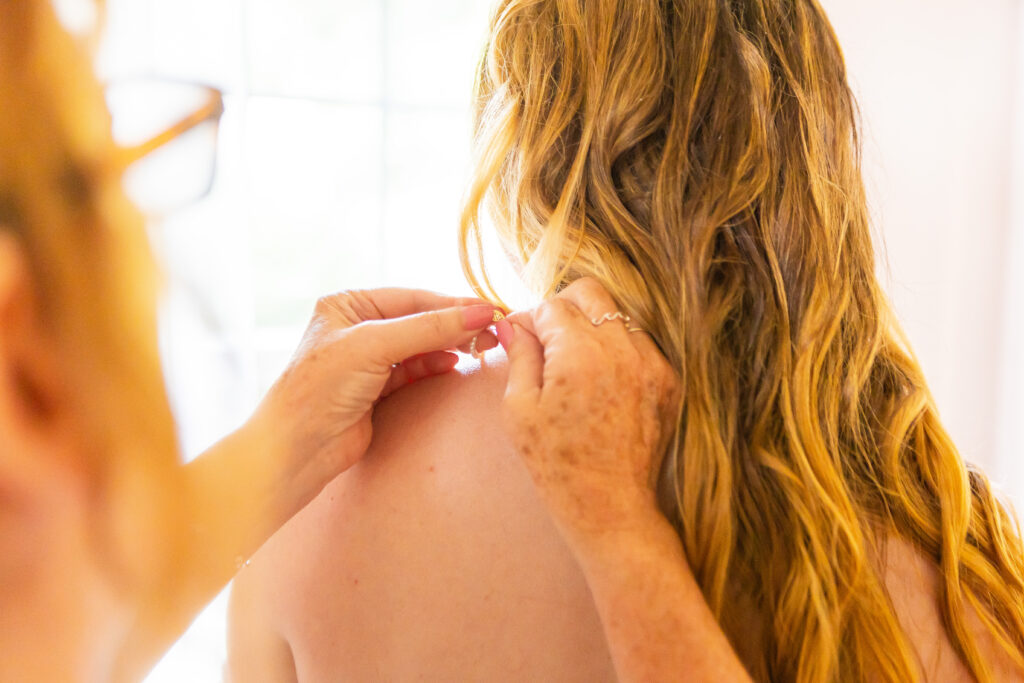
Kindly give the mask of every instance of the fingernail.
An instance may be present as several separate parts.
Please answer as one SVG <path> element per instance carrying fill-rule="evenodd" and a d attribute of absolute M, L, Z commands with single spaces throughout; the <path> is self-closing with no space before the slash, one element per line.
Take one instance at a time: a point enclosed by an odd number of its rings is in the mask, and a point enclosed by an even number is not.
<path fill-rule="evenodd" d="M 447 354 L 431 357 L 427 363 L 430 374 L 443 374 L 453 369 L 458 362 L 459 358 L 454 354 Z"/>
<path fill-rule="evenodd" d="M 491 305 L 478 305 L 463 308 L 464 321 L 466 330 L 476 330 L 481 329 L 492 323 L 495 307 Z"/>
<path fill-rule="evenodd" d="M 486 330 L 477 337 L 476 348 L 480 351 L 486 351 L 495 348 L 499 343 L 494 334 L 493 335 Z"/>
<path fill-rule="evenodd" d="M 507 319 L 503 319 L 495 325 L 495 332 L 498 339 L 503 348 L 507 352 L 511 341 L 514 335 L 514 330 L 511 323 Z"/>

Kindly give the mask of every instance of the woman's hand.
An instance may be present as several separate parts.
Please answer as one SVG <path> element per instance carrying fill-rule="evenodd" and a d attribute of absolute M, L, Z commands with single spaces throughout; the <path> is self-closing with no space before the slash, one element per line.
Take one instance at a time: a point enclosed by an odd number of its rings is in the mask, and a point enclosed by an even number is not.
<path fill-rule="evenodd" d="M 330 477 L 348 468 L 363 455 L 371 440 L 371 412 L 376 402 L 403 386 L 423 378 L 448 372 L 458 363 L 458 356 L 448 350 L 463 347 L 479 335 L 478 349 L 492 348 L 498 342 L 484 329 L 493 323 L 494 306 L 478 299 L 452 298 L 425 291 L 394 289 L 343 292 L 318 301 L 310 324 L 289 366 L 272 387 L 254 418 L 272 426 L 286 457 L 299 468 L 313 466 Z"/>
<path fill-rule="evenodd" d="M 707 605 L 688 564 L 675 531 L 657 509 L 654 485 L 677 415 L 680 383 L 647 333 L 631 333 L 620 319 L 594 326 L 590 321 L 616 311 L 616 303 L 594 279 L 579 280 L 530 315 L 518 314 L 496 328 L 509 354 L 510 368 L 503 412 L 507 429 L 556 522 L 583 569 L 600 616 L 619 679 L 625 683 L 656 683 L 686 680 L 750 681 L 749 677 Z"/>
<path fill-rule="evenodd" d="M 479 335 L 477 349 L 493 348 L 497 340 L 483 330 L 492 324 L 495 307 L 479 300 L 451 298 L 424 291 L 387 289 L 343 293 L 320 300 L 302 341 L 291 362 L 248 423 L 182 469 L 188 501 L 181 506 L 185 519 L 174 595 L 139 618 L 123 648 L 116 680 L 137 680 L 155 658 L 179 636 L 203 605 L 207 604 L 245 562 L 276 530 L 315 497 L 334 477 L 362 457 L 371 439 L 371 412 L 376 401 L 408 383 L 452 370 L 458 357 L 447 350 L 461 347 Z"/>
<path fill-rule="evenodd" d="M 590 321 L 617 310 L 617 304 L 596 280 L 588 278 L 576 282 L 529 314 L 516 314 L 498 325 L 498 334 L 507 348 L 511 368 L 503 408 L 505 425 L 552 514 L 570 544 L 591 544 L 610 532 L 624 531 L 657 513 L 654 484 L 676 416 L 679 383 L 672 369 L 647 333 L 630 333 L 622 320 L 612 320 L 595 327 Z"/>

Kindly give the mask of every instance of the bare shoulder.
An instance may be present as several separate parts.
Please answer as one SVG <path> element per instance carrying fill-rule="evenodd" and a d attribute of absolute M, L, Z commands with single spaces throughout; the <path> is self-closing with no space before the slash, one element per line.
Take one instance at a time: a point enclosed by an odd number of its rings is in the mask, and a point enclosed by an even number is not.
<path fill-rule="evenodd" d="M 525 468 L 503 433 L 499 417 L 508 373 L 503 353 L 493 350 L 482 365 L 466 361 L 458 371 L 408 386 L 380 403 L 375 411 L 373 443 L 363 460 L 324 489 L 323 493 L 267 543 L 244 573 L 243 592 L 261 595 L 263 615 L 289 645 L 300 680 L 609 680 L 612 671 L 599 620 L 581 571 L 543 508 Z"/>
<path fill-rule="evenodd" d="M 508 375 L 507 359 L 500 347 L 488 353 L 482 362 L 465 357 L 453 372 L 421 381 L 391 395 L 377 406 L 374 419 L 375 425 L 380 424 L 386 428 L 389 422 L 397 417 L 424 416 L 458 405 L 475 404 L 477 411 L 497 415 L 505 389 Z M 477 422 L 472 415 L 466 415 L 466 422 Z"/>
<path fill-rule="evenodd" d="M 905 540 L 890 537 L 885 546 L 885 584 L 902 627 L 918 654 L 926 681 L 975 681 L 958 654 L 945 627 L 940 605 L 942 588 L 940 572 L 934 563 Z M 1024 675 L 989 634 L 976 613 L 972 610 L 967 613 L 968 624 L 997 681 L 1024 682 Z"/>
<path fill-rule="evenodd" d="M 257 575 L 244 572 L 234 583 L 232 587 L 228 618 L 228 655 L 225 667 L 225 683 L 286 683 L 296 680 L 297 673 L 293 657 L 287 640 L 280 634 L 269 610 L 271 602 L 263 591 Z"/>
<path fill-rule="evenodd" d="M 457 436 L 457 443 L 486 445 L 490 449 L 509 449 L 508 442 L 503 436 L 500 424 L 500 407 L 507 380 L 507 362 L 501 351 L 491 351 L 484 362 L 468 360 L 461 363 L 455 372 L 425 380 L 397 392 L 380 403 L 374 413 L 374 439 L 367 456 L 359 466 L 369 469 L 387 466 L 398 456 L 405 460 L 413 453 L 426 459 L 441 457 L 452 448 L 451 441 L 440 452 L 430 453 L 431 447 L 444 444 L 443 435 Z M 417 440 L 418 446 L 396 456 L 396 448 L 401 448 L 411 439 Z"/>

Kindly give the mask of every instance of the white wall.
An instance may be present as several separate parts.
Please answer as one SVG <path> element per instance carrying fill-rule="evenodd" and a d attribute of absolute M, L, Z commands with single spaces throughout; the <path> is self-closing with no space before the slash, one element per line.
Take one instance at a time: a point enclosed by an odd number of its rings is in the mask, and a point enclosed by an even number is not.
<path fill-rule="evenodd" d="M 1006 478 L 1005 453 L 1013 446 L 1008 439 L 999 440 L 999 415 L 1021 415 L 1009 393 L 1000 390 L 1007 311 L 1015 312 L 1006 290 L 1013 198 L 1012 168 L 1020 2 L 1008 0 L 823 0 L 846 52 L 852 83 L 860 101 L 865 125 L 865 167 L 880 248 L 886 248 L 888 271 L 881 273 L 929 380 L 945 421 L 967 459 L 982 465 L 997 477 Z"/>
<path fill-rule="evenodd" d="M 1016 127 L 1013 142 L 1014 163 L 1011 178 L 1013 193 L 1011 220 L 1011 238 L 1008 246 L 1006 288 L 1004 300 L 1004 329 L 999 382 L 1001 386 L 997 427 L 999 440 L 997 450 L 999 460 L 997 474 L 1013 486 L 1019 509 L 1024 510 L 1024 419 L 1024 358 L 1020 355 L 1024 347 L 1024 5 L 1022 5 L 1017 20 L 1018 27 L 1017 82 L 1015 102 Z"/>

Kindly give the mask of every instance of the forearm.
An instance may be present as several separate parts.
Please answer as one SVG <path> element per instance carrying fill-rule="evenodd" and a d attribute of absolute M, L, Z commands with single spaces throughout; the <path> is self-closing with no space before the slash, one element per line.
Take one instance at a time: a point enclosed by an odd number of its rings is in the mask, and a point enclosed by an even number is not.
<path fill-rule="evenodd" d="M 258 413 L 245 426 L 228 436 L 194 461 L 184 467 L 186 491 L 182 509 L 187 511 L 183 552 L 176 559 L 178 581 L 168 589 L 170 594 L 158 613 L 141 614 L 125 645 L 115 681 L 138 681 L 177 639 L 199 613 L 227 584 L 245 561 L 281 526 L 313 498 L 327 480 L 326 475 L 312 472 L 317 463 L 311 463 L 308 471 L 288 472 L 284 464 L 288 461 L 272 420 Z"/>
<path fill-rule="evenodd" d="M 668 522 L 655 511 L 651 511 L 648 522 L 637 533 L 619 534 L 592 542 L 575 544 L 599 611 L 619 678 L 624 683 L 653 683 L 687 681 L 750 681 L 749 677 L 712 614 L 688 566 L 677 536 Z"/>

